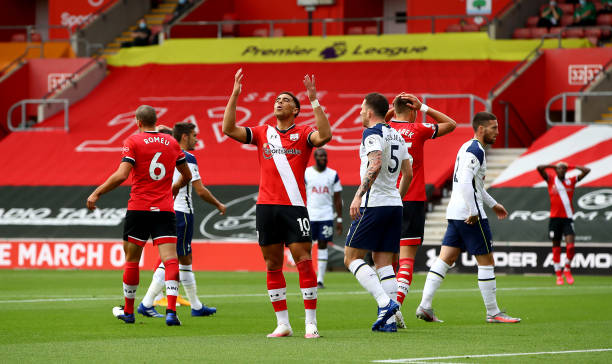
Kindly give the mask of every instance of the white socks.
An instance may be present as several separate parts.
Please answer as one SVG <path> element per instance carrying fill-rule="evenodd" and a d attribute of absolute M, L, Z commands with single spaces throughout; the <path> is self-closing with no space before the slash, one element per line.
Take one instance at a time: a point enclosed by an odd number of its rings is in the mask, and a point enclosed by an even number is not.
<path fill-rule="evenodd" d="M 153 276 L 152 281 L 141 303 L 146 307 L 152 307 L 156 298 L 162 291 L 165 286 L 165 270 L 162 262 L 159 267 L 155 271 Z"/>
<path fill-rule="evenodd" d="M 494 266 L 478 266 L 478 283 L 488 315 L 495 315 L 500 312 L 496 300 L 496 282 L 494 272 Z"/>
<path fill-rule="evenodd" d="M 376 271 L 378 275 L 383 289 L 387 295 L 390 299 L 397 302 L 397 294 L 398 286 L 394 270 L 392 265 L 388 265 L 380 268 Z M 395 322 L 395 315 L 393 315 L 385 322 L 388 324 Z"/>
<path fill-rule="evenodd" d="M 327 267 L 328 257 L 328 252 L 327 248 L 323 248 L 325 249 L 317 249 L 318 257 L 318 262 L 317 281 L 322 283 L 324 282 L 324 278 Z"/>
<path fill-rule="evenodd" d="M 439 258 L 437 258 L 432 265 L 428 274 L 426 280 L 423 291 L 422 299 L 420 305 L 422 307 L 425 309 L 432 309 L 432 304 L 433 298 L 437 290 L 440 286 L 450 266 L 443 261 Z"/>
<path fill-rule="evenodd" d="M 197 295 L 197 289 L 195 277 L 194 273 L 192 271 L 192 265 L 179 265 L 179 276 L 180 281 L 184 288 L 186 294 L 191 304 L 191 308 L 197 310 L 202 309 L 202 304 Z"/>
<path fill-rule="evenodd" d="M 359 282 L 376 300 L 379 307 L 383 307 L 389 304 L 390 300 L 389 297 L 383 288 L 379 279 L 375 271 L 362 259 L 356 259 L 349 264 L 349 269 L 355 276 Z"/>

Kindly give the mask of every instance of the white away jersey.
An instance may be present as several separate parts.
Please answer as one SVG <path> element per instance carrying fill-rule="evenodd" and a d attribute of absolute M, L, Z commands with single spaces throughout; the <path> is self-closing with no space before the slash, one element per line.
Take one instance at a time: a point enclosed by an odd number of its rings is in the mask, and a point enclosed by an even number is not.
<path fill-rule="evenodd" d="M 402 206 L 402 201 L 397 186 L 397 182 L 403 160 L 410 158 L 404 139 L 397 131 L 386 124 L 380 123 L 372 127 L 365 129 L 360 147 L 360 157 L 361 161 L 360 172 L 360 178 L 362 181 L 367 171 L 368 165 L 368 154 L 373 151 L 382 151 L 382 163 L 380 172 L 373 184 L 363 197 L 361 207 L 394 206 Z"/>
<path fill-rule="evenodd" d="M 309 217 L 311 221 L 326 221 L 333 220 L 334 216 L 333 199 L 334 192 L 340 192 L 342 188 L 337 172 L 331 168 L 327 168 L 321 172 L 317 171 L 314 166 L 306 168 L 304 179 L 306 186 L 307 202 L 307 206 Z"/>
<path fill-rule="evenodd" d="M 470 183 L 474 189 L 474 195 L 466 198 L 474 198 L 476 206 L 481 219 L 486 219 L 487 217 L 483 207 L 483 199 L 484 183 L 486 168 L 485 152 L 483 147 L 478 140 L 472 139 L 462 145 L 457 154 L 454 170 L 452 191 L 450 201 L 447 208 L 446 218 L 453 220 L 465 220 L 470 216 L 469 209 L 460 188 L 460 183 Z"/>
<path fill-rule="evenodd" d="M 180 189 L 178 193 L 174 202 L 174 207 L 175 211 L 180 211 L 185 213 L 189 213 L 193 214 L 192 193 L 192 184 L 193 182 L 201 179 L 198 170 L 197 160 L 196 160 L 195 156 L 185 151 L 183 151 L 185 155 L 187 163 L 192 175 L 191 181 L 185 186 Z M 175 183 L 181 175 L 179 171 L 175 168 L 173 178 L 173 183 Z"/>

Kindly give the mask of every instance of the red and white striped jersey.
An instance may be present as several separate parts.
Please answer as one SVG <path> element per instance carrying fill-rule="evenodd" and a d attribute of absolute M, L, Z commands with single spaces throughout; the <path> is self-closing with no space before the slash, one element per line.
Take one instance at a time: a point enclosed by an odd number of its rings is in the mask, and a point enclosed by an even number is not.
<path fill-rule="evenodd" d="M 575 186 L 577 182 L 577 177 L 565 178 L 562 182 L 556 174 L 549 174 L 547 182 L 551 208 L 550 213 L 550 217 L 557 218 L 573 218 L 573 206 L 572 202 Z"/>
<path fill-rule="evenodd" d="M 313 147 L 309 140 L 310 134 L 316 130 L 312 127 L 303 125 L 299 126 L 295 124 L 285 131 L 269 125 L 263 125 L 247 128 L 247 143 L 253 144 L 257 146 L 260 171 L 259 191 L 257 204 L 267 204 L 301 206 L 306 206 L 306 197 L 304 175 Z"/>

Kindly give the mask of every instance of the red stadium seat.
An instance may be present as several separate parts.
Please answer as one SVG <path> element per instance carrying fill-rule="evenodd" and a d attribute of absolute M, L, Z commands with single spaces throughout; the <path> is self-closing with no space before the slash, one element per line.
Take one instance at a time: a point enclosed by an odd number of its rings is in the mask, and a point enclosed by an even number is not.
<path fill-rule="evenodd" d="M 16 33 L 11 36 L 11 41 L 14 42 L 25 42 L 27 38 L 26 39 L 26 34 L 22 33 Z"/>
<path fill-rule="evenodd" d="M 223 37 L 231 37 L 236 36 L 236 25 L 234 24 L 223 24 L 221 29 Z M 223 16 L 222 20 L 227 21 L 232 20 L 236 20 L 236 15 L 233 13 L 225 13 Z"/>
<path fill-rule="evenodd" d="M 253 31 L 253 36 L 256 37 L 268 37 L 268 28 L 258 28 Z"/>
<path fill-rule="evenodd" d="M 612 14 L 602 14 L 597 17 L 597 25 L 605 25 L 612 26 Z"/>
<path fill-rule="evenodd" d="M 284 30 L 281 28 L 275 28 L 273 33 L 273 37 L 283 37 L 284 35 Z"/>
<path fill-rule="evenodd" d="M 516 28 L 513 33 L 513 38 L 518 39 L 527 39 L 531 38 L 531 29 L 529 28 Z"/>
<path fill-rule="evenodd" d="M 41 33 L 31 33 L 30 36 L 30 40 L 33 42 L 41 42 L 42 38 L 40 34 Z"/>
<path fill-rule="evenodd" d="M 579 27 L 575 27 L 577 28 L 570 28 L 566 29 L 563 33 L 563 37 L 566 38 L 584 38 L 585 34 L 584 29 Z"/>
<path fill-rule="evenodd" d="M 466 24 L 462 26 L 462 31 L 467 32 L 476 32 L 480 31 L 480 26 L 476 24 Z"/>
<path fill-rule="evenodd" d="M 600 38 L 602 35 L 602 30 L 599 28 L 586 28 L 584 32 L 586 38 L 587 37 L 591 37 Z"/>
<path fill-rule="evenodd" d="M 563 15 L 561 18 L 560 24 L 562 27 L 565 26 L 571 25 L 573 22 L 573 15 Z"/>
<path fill-rule="evenodd" d="M 535 27 L 536 27 L 539 20 L 539 17 L 537 16 L 532 16 L 527 19 L 526 26 L 530 28 Z"/>
<path fill-rule="evenodd" d="M 559 34 L 561 33 L 563 28 L 559 27 L 551 27 L 549 31 L 549 34 Z"/>
<path fill-rule="evenodd" d="M 538 27 L 534 28 L 529 28 L 531 31 L 531 38 L 535 38 L 538 39 L 547 34 L 548 34 L 548 29 L 543 27 Z"/>
<path fill-rule="evenodd" d="M 352 26 L 347 28 L 347 34 L 352 35 L 356 35 L 363 34 L 363 27 L 359 26 Z"/>
<path fill-rule="evenodd" d="M 573 15 L 574 11 L 574 4 L 567 4 L 563 3 L 562 5 L 561 3 L 557 5 L 562 9 L 564 15 Z"/>
<path fill-rule="evenodd" d="M 364 34 L 377 35 L 378 33 L 378 27 L 376 26 L 366 26 L 364 29 Z"/>
<path fill-rule="evenodd" d="M 447 32 L 461 32 L 462 30 L 462 28 L 460 24 L 451 24 L 447 26 L 445 30 Z"/>

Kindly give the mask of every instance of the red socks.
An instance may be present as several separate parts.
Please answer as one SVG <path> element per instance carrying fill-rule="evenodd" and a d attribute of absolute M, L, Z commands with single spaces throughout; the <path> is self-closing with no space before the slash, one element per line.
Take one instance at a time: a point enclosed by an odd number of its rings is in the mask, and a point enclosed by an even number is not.
<path fill-rule="evenodd" d="M 559 246 L 554 246 L 552 247 L 553 259 L 553 263 L 555 263 L 560 264 L 561 254 L 561 247 Z"/>
<path fill-rule="evenodd" d="M 269 295 L 275 312 L 287 310 L 286 297 L 286 282 L 283 274 L 281 269 L 273 271 L 267 271 L 267 286 Z"/>
<path fill-rule="evenodd" d="M 575 246 L 572 242 L 572 244 L 567 244 L 566 247 L 566 260 L 565 269 L 569 270 L 571 267 L 571 262 L 573 258 L 575 255 Z"/>
<path fill-rule="evenodd" d="M 166 293 L 168 306 L 167 307 L 168 310 L 176 311 L 176 302 L 178 294 L 179 271 L 178 264 L 178 259 L 175 258 L 164 261 L 165 273 Z"/>
<path fill-rule="evenodd" d="M 139 283 L 139 267 L 137 262 L 126 262 L 125 264 L 123 278 L 123 285 L 125 301 L 124 312 L 126 314 L 134 314 L 134 304 L 136 289 Z"/>
<path fill-rule="evenodd" d="M 414 265 L 414 258 L 401 258 L 399 261 L 399 270 L 396 276 L 397 278 L 398 284 L 397 301 L 402 305 L 404 300 L 412 281 Z"/>
<path fill-rule="evenodd" d="M 308 259 L 297 263 L 297 267 L 299 274 L 299 280 L 300 286 L 303 296 L 305 309 L 316 309 L 317 299 L 317 278 L 312 265 L 312 260 Z"/>

